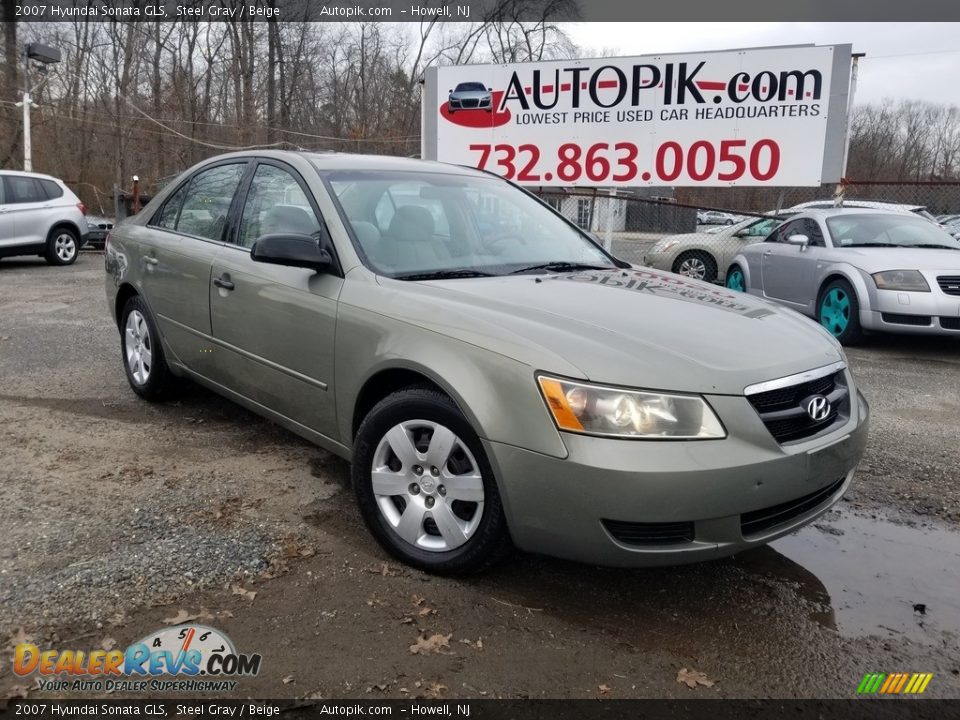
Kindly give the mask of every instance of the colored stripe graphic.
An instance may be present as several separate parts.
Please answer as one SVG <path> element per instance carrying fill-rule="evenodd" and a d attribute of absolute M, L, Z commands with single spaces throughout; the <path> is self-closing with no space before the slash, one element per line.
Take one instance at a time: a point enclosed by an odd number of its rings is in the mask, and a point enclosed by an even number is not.
<path fill-rule="evenodd" d="M 856 694 L 884 694 L 888 695 L 907 694 L 917 695 L 923 693 L 933 677 L 933 673 L 866 673 L 856 689 Z"/>

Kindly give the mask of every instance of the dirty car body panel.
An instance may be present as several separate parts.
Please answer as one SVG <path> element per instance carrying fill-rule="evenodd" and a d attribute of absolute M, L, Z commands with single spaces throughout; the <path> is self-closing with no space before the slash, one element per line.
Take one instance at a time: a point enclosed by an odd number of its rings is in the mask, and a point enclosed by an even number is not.
<path fill-rule="evenodd" d="M 464 267 L 491 269 L 494 258 L 531 255 L 531 233 L 471 219 L 460 186 L 500 193 L 521 205 L 539 202 L 496 178 L 462 168 L 402 159 L 263 151 L 222 156 L 189 169 L 136 216 L 115 227 L 106 251 L 107 303 L 122 329 L 124 304 L 139 295 L 155 315 L 168 365 L 174 374 L 192 378 L 347 459 L 357 460 L 363 421 L 390 378 L 418 379 L 451 399 L 479 441 L 470 447 L 490 464 L 511 540 L 522 549 L 588 562 L 622 566 L 669 564 L 717 557 L 764 543 L 811 521 L 838 501 L 848 487 L 866 442 L 868 410 L 837 342 L 817 324 L 763 299 L 652 269 L 635 269 L 616 260 L 543 204 L 529 212 L 583 246 L 584 267 L 523 268 L 471 275 Z M 544 380 L 608 393 L 672 394 L 665 408 L 692 401 L 716 422 L 713 437 L 624 436 L 565 428 L 545 393 Z M 249 245 L 281 205 L 287 218 L 311 216 L 334 261 L 322 271 L 256 262 Z M 225 214 L 182 231 L 159 226 L 169 198 L 217 163 L 244 165 L 232 198 L 217 201 Z M 440 275 L 391 272 L 414 256 L 444 257 Z M 807 422 L 803 405 L 815 397 L 830 398 L 831 415 Z M 262 166 L 282 169 L 290 181 L 256 184 Z M 472 251 L 460 242 L 464 237 L 478 240 Z"/>

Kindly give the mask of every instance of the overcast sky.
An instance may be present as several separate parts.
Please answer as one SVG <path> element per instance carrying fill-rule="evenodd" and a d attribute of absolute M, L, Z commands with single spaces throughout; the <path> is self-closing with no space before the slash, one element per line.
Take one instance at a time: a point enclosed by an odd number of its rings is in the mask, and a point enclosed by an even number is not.
<path fill-rule="evenodd" d="M 566 29 L 578 45 L 593 51 L 612 50 L 619 55 L 631 55 L 728 49 L 759 46 L 812 43 L 819 44 L 852 43 L 854 51 L 868 54 L 861 60 L 856 96 L 857 103 L 878 101 L 885 97 L 897 99 L 920 99 L 960 106 L 960 23 L 689 23 L 571 23 Z"/>

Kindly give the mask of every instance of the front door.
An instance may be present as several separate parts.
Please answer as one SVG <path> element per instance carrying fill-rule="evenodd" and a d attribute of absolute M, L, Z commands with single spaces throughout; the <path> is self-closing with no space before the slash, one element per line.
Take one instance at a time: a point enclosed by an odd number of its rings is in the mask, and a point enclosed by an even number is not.
<path fill-rule="evenodd" d="M 821 256 L 824 245 L 823 235 L 817 222 L 810 218 L 801 218 L 784 224 L 774 234 L 775 242 L 766 242 L 762 258 L 762 279 L 765 296 L 797 306 L 807 307 L 811 301 L 817 261 Z M 788 243 L 786 239 L 794 235 L 806 235 L 810 243 L 805 247 Z"/>
<path fill-rule="evenodd" d="M 215 344 L 217 381 L 252 400 L 330 438 L 337 439 L 333 377 L 337 302 L 343 280 L 336 272 L 318 273 L 314 270 L 253 262 L 249 250 L 258 237 L 272 233 L 316 234 L 321 228 L 322 217 L 305 183 L 295 170 L 281 163 L 263 160 L 258 163 L 249 185 L 236 231 L 214 259 L 209 290 L 212 328 Z"/>
<path fill-rule="evenodd" d="M 48 217 L 49 211 L 52 205 L 38 179 L 30 176 L 7 175 L 2 178 L 4 186 L 4 197 L 6 212 L 0 214 L 5 220 L 5 224 L 11 232 L 9 236 L 0 234 L 0 243 L 6 245 L 27 246 L 25 245 L 42 246 L 46 241 L 46 233 L 51 224 Z"/>

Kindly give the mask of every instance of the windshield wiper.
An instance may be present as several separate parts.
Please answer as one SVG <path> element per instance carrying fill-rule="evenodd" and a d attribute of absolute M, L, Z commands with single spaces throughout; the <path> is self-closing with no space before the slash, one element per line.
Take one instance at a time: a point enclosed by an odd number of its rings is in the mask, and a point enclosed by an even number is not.
<path fill-rule="evenodd" d="M 468 268 L 461 268 L 457 269 L 443 269 L 439 270 L 410 273 L 394 276 L 394 279 L 410 281 L 442 279 L 472 278 L 481 277 L 493 277 L 494 275 L 490 273 Z"/>
<path fill-rule="evenodd" d="M 954 246 L 950 246 L 939 244 L 918 244 L 910 247 L 924 248 L 935 249 L 945 249 L 956 250 L 960 249 Z"/>
<path fill-rule="evenodd" d="M 558 261 L 525 267 L 513 271 L 509 274 L 518 274 L 540 270 L 560 272 L 578 270 L 613 270 L 617 268 L 613 266 L 600 266 L 583 263 Z"/>

